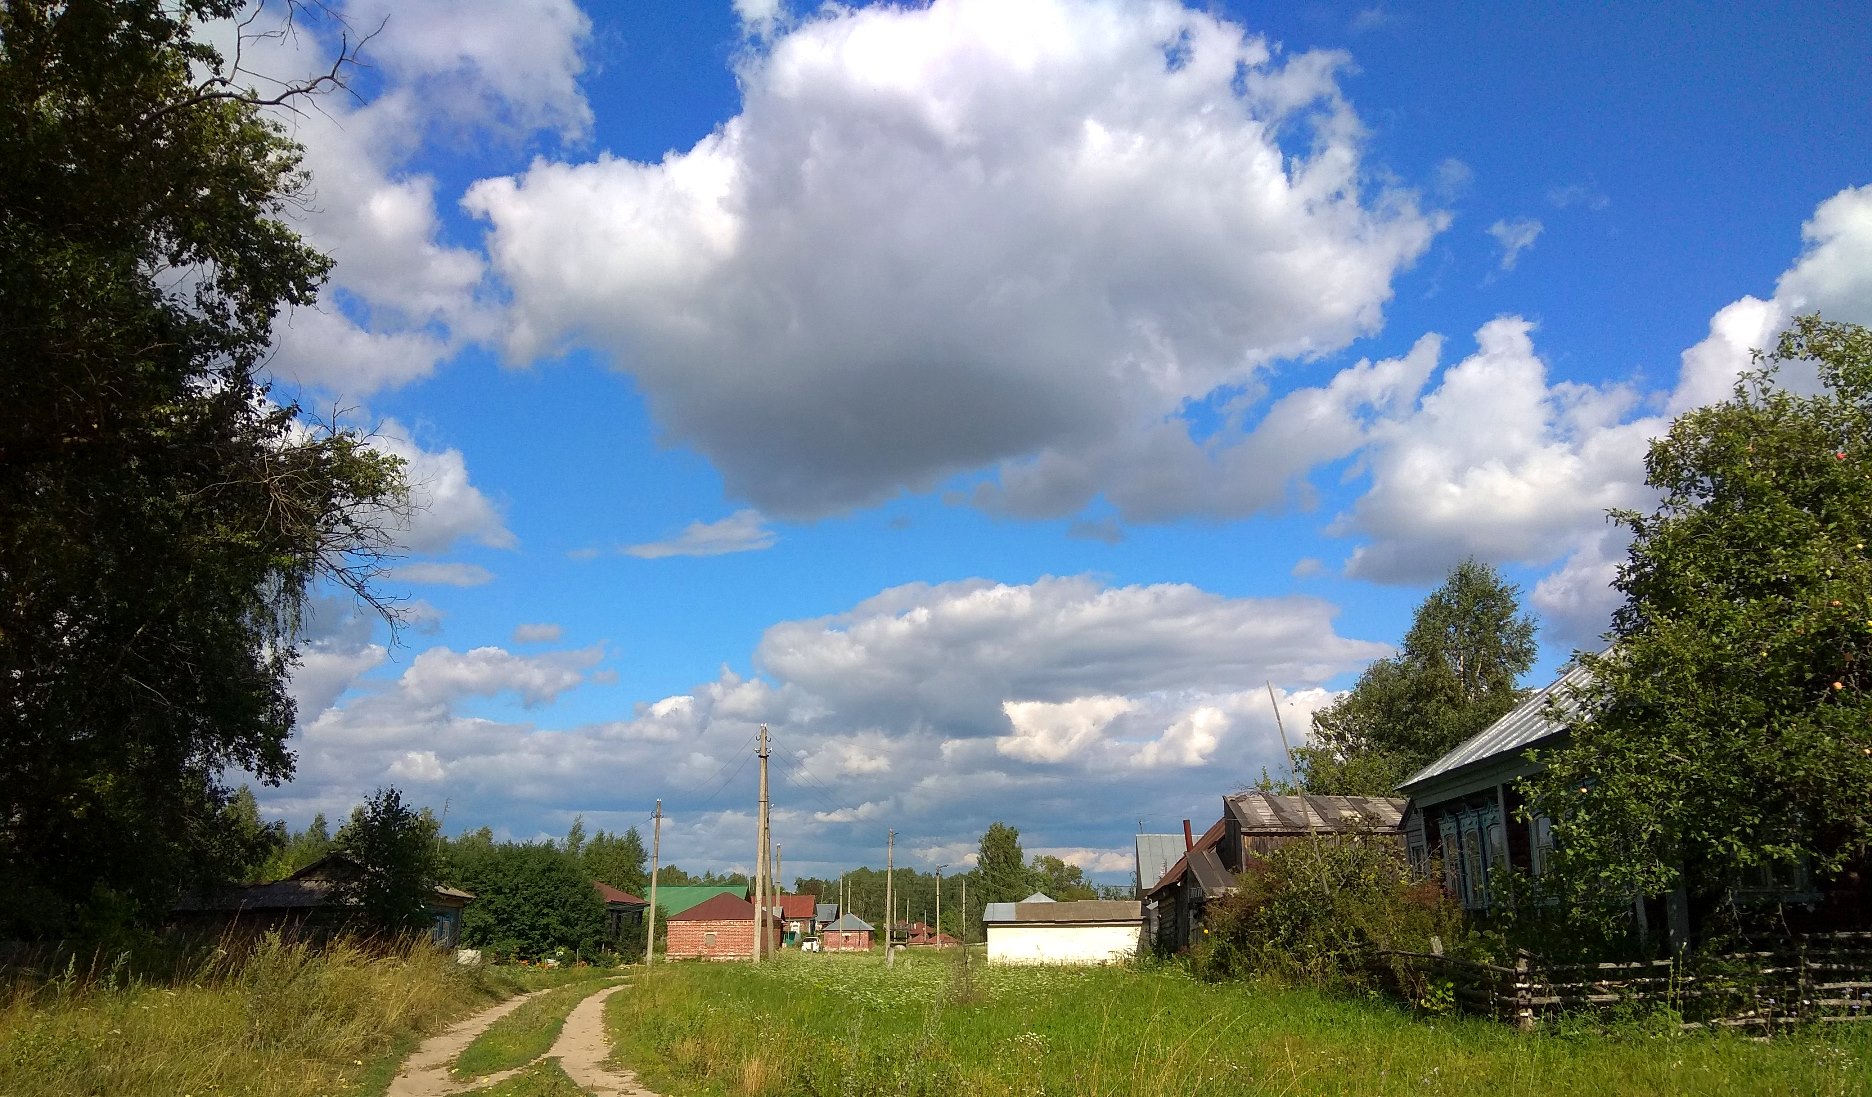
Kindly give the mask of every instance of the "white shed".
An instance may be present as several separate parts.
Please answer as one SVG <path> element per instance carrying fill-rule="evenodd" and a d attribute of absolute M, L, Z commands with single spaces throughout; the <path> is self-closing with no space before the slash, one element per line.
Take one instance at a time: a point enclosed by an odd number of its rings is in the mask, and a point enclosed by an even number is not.
<path fill-rule="evenodd" d="M 1085 900 L 1069 902 L 1047 901 L 989 905 L 983 919 L 987 934 L 987 951 L 989 962 L 1024 963 L 1091 964 L 1121 961 L 1136 957 L 1141 947 L 1143 916 L 1139 901 Z"/>

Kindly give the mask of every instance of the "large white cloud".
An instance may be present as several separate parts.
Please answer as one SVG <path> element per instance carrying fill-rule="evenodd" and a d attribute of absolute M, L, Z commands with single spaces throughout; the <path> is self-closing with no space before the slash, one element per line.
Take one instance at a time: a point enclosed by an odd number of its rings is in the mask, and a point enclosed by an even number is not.
<path fill-rule="evenodd" d="M 322 684 L 317 698 L 338 703 L 302 709 L 300 780 L 269 806 L 338 812 L 375 784 L 394 778 L 478 817 L 498 816 L 557 833 L 574 811 L 603 826 L 660 797 L 683 825 L 665 835 L 665 852 L 693 868 L 743 859 L 745 803 L 752 792 L 752 746 L 759 723 L 772 728 L 776 827 L 797 872 L 839 863 L 881 826 L 894 827 L 913 848 L 966 847 L 996 818 L 1021 826 L 1032 844 L 1071 849 L 1088 864 L 1104 864 L 1124 850 L 1133 818 L 1209 810 L 1215 798 L 1280 767 L 1281 746 L 1265 683 L 1272 680 L 1291 733 L 1301 735 L 1310 713 L 1331 698 L 1319 684 L 1389 650 L 1336 635 L 1330 605 L 1316 600 L 1228 598 L 1183 585 L 1109 587 L 1087 578 L 1047 578 L 1027 585 L 971 581 L 894 588 L 832 617 L 777 623 L 754 654 L 765 675 L 751 680 L 727 671 L 685 693 L 640 705 L 629 720 L 559 729 L 542 725 L 554 700 L 592 680 L 598 648 L 518 655 L 499 648 L 425 650 L 394 680 L 371 674 L 344 691 Z M 524 719 L 483 716 L 487 697 L 504 692 L 536 709 Z M 363 652 L 367 637 L 352 635 L 352 652 Z"/>
<path fill-rule="evenodd" d="M 1643 483 L 1645 450 L 1679 412 L 1728 397 L 1738 376 L 1753 365 L 1753 350 L 1771 347 L 1793 316 L 1816 311 L 1830 319 L 1872 323 L 1872 186 L 1845 190 L 1821 203 L 1802 229 L 1803 249 L 1766 299 L 1745 295 L 1713 315 L 1708 336 L 1684 352 L 1678 378 L 1667 390 L 1642 392 L 1618 383 L 1592 386 L 1551 379 L 1536 347 L 1533 325 L 1517 317 L 1498 318 L 1477 332 L 1477 351 L 1444 370 L 1426 392 L 1391 400 L 1364 426 L 1357 457 L 1370 478 L 1363 493 L 1329 528 L 1360 541 L 1346 567 L 1354 576 L 1396 583 L 1430 581 L 1467 554 L 1506 564 L 1561 565 L 1536 583 L 1531 602 L 1546 618 L 1555 642 L 1595 648 L 1618 596 L 1609 586 L 1627 544 L 1624 532 L 1608 525 L 1605 511 L 1612 507 L 1646 508 L 1654 496 Z M 1811 389 L 1816 382 L 1811 369 L 1785 366 L 1778 379 L 1793 390 Z M 1290 393 L 1284 400 L 1326 399 L 1331 387 Z"/>
<path fill-rule="evenodd" d="M 693 147 L 651 165 L 607 156 L 586 163 L 538 162 L 523 175 L 476 184 L 465 204 L 488 221 L 488 254 L 514 296 L 509 353 L 522 361 L 582 341 L 608 348 L 643 389 L 661 425 L 714 460 L 733 492 L 783 517 L 821 513 L 932 485 L 948 474 L 1047 452 L 1075 456 L 1175 417 L 1185 400 L 1248 381 L 1271 360 L 1326 352 L 1378 327 L 1396 273 L 1421 253 L 1441 222 L 1397 190 L 1372 190 L 1362 177 L 1360 124 L 1336 85 L 1345 56 L 1319 52 L 1279 58 L 1241 27 L 1163 0 L 941 0 L 924 8 L 830 8 L 795 25 L 742 63 L 743 110 Z"/>

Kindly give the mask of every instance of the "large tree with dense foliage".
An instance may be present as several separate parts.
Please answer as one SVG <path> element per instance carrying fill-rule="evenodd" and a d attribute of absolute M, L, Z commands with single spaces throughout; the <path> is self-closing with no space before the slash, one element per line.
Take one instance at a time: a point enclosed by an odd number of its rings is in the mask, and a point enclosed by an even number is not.
<path fill-rule="evenodd" d="M 1516 681 L 1530 668 L 1537 652 L 1534 621 L 1519 610 L 1518 589 L 1486 564 L 1470 559 L 1460 563 L 1417 609 L 1398 656 L 1370 664 L 1349 692 L 1314 716 L 1312 742 L 1294 752 L 1302 783 L 1307 792 L 1347 795 L 1388 795 L 1414 772 L 1504 715 L 1521 696 Z"/>
<path fill-rule="evenodd" d="M 649 882 L 646 866 L 647 854 L 641 836 L 634 826 L 621 835 L 613 835 L 601 829 L 584 843 L 578 854 L 588 874 L 594 879 L 634 895 L 647 898 Z"/>
<path fill-rule="evenodd" d="M 466 946 L 489 949 L 499 954 L 533 959 L 551 956 L 563 950 L 589 956 L 607 946 L 605 908 L 579 860 L 558 843 L 494 843 L 486 833 L 463 837 L 447 844 L 447 881 L 473 893 L 476 898 L 464 911 L 461 940 Z"/>
<path fill-rule="evenodd" d="M 1613 616 L 1613 648 L 1587 660 L 1593 681 L 1573 699 L 1580 711 L 1566 746 L 1548 754 L 1546 776 L 1533 788 L 1535 806 L 1556 820 L 1561 874 L 1583 897 L 1596 894 L 1614 901 L 1684 885 L 1707 896 L 1721 894 L 1751 871 L 1809 863 L 1822 873 L 1864 853 L 1872 836 L 1872 501 L 1872 331 L 1809 317 L 1798 319 L 1724 402 L 1686 412 L 1648 450 L 1647 481 L 1661 496 L 1654 510 L 1614 515 L 1632 534 L 1629 556 L 1614 584 L 1627 598 Z M 1819 390 L 1809 396 L 1776 384 L 1783 364 L 1817 367 Z"/>
<path fill-rule="evenodd" d="M 976 905 L 995 902 L 1018 901 L 1035 891 L 1036 882 L 1025 861 L 1018 829 L 998 821 L 991 824 L 980 839 L 976 865 L 970 874 L 976 885 L 971 900 Z"/>
<path fill-rule="evenodd" d="M 425 927 L 431 919 L 427 908 L 442 872 L 437 820 L 427 811 L 412 810 L 396 788 L 380 788 L 355 810 L 333 840 L 334 851 L 348 861 L 353 872 L 338 886 L 337 899 L 356 905 L 369 928 L 392 934 L 412 932 Z"/>
<path fill-rule="evenodd" d="M 219 775 L 234 767 L 274 784 L 293 772 L 287 737 L 295 715 L 287 686 L 308 586 L 332 579 L 369 599 L 387 511 L 404 499 L 399 466 L 347 431 L 307 429 L 293 408 L 271 403 L 257 374 L 280 310 L 313 302 L 329 263 L 280 220 L 304 184 L 297 149 L 242 88 L 243 75 L 194 35 L 202 23 L 235 15 L 238 0 L 95 0 L 85 3 L 12 0 L 0 6 L 0 880 L 0 935 L 66 932 L 80 907 L 149 914 L 162 910 L 185 880 L 217 873 L 215 822 L 228 796 Z"/>

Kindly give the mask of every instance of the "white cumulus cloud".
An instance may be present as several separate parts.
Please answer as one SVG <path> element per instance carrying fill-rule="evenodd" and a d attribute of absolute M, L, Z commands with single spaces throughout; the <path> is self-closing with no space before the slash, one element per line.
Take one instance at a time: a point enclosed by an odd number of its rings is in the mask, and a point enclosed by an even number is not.
<path fill-rule="evenodd" d="M 1366 189 L 1360 123 L 1337 86 L 1347 58 L 1334 52 L 1281 55 L 1237 25 L 1163 0 L 941 0 L 926 7 L 827 8 L 785 30 L 741 65 L 742 111 L 694 146 L 649 164 L 606 156 L 584 163 L 540 161 L 522 175 L 477 183 L 465 204 L 486 220 L 492 266 L 513 291 L 509 353 L 521 361 L 580 342 L 604 347 L 641 387 L 661 425 L 714 460 L 732 492 L 780 516 L 816 515 L 930 486 L 951 474 L 1045 453 L 1096 458 L 1110 436 L 1149 432 L 1193 397 L 1247 382 L 1272 361 L 1325 353 L 1378 326 L 1396 274 L 1421 254 L 1443 221 L 1403 191 Z"/>

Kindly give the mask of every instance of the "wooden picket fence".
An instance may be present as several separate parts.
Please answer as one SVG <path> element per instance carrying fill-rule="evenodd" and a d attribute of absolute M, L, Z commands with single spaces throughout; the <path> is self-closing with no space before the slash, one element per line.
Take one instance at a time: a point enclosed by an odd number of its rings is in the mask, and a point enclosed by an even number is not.
<path fill-rule="evenodd" d="M 1405 996 L 1422 1002 L 1427 994 L 1447 992 L 1456 1008 L 1529 1028 L 1560 1014 L 1610 1011 L 1629 1006 L 1663 1006 L 1678 1012 L 1685 1028 L 1746 1027 L 1768 1030 L 1802 1022 L 1837 1023 L 1872 1019 L 1872 933 L 1833 933 L 1794 936 L 1763 949 L 1624 963 L 1550 964 L 1522 951 L 1511 965 L 1491 964 L 1424 953 L 1393 951 L 1379 953 L 1383 975 Z"/>

